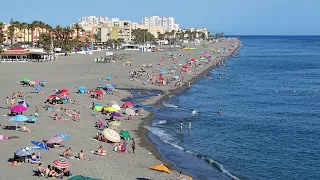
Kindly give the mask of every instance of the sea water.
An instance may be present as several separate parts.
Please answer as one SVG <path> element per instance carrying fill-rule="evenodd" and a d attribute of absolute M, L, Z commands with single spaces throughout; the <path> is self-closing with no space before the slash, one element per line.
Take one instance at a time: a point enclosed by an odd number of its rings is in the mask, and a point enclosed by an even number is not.
<path fill-rule="evenodd" d="M 150 131 L 148 135 L 155 144 L 163 157 L 171 162 L 183 171 L 200 180 L 223 179 L 249 179 L 256 180 L 263 179 L 267 180 L 300 179 L 320 179 L 320 104 L 320 37 L 282 36 L 249 36 L 240 38 L 244 46 L 235 57 L 229 58 L 225 65 L 213 70 L 199 81 L 191 85 L 191 88 L 167 99 L 163 106 L 153 107 L 146 107 L 155 113 L 155 118 L 152 125 L 147 127 Z M 180 133 L 180 120 L 184 121 L 182 133 Z M 188 132 L 188 119 L 193 124 Z M 218 109 L 222 109 L 222 114 L 217 113 Z M 191 112 L 195 110 L 196 114 Z"/>

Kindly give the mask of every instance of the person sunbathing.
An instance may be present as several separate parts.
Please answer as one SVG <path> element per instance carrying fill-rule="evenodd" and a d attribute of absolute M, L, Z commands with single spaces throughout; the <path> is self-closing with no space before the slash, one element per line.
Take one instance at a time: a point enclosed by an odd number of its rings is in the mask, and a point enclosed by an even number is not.
<path fill-rule="evenodd" d="M 68 148 L 63 154 L 64 157 L 72 157 L 71 148 Z"/>
<path fill-rule="evenodd" d="M 81 103 L 79 102 L 74 100 L 70 103 L 74 104 L 78 104 L 77 105 Z"/>
<path fill-rule="evenodd" d="M 45 174 L 45 169 L 42 165 L 42 163 L 40 163 L 38 167 L 38 170 L 39 176 L 44 176 Z"/>
<path fill-rule="evenodd" d="M 31 133 L 31 131 L 27 128 L 25 124 L 22 126 L 21 125 L 21 130 L 22 132 L 26 132 Z"/>
<path fill-rule="evenodd" d="M 102 145 L 100 145 L 97 151 L 97 154 L 101 155 L 102 153 L 106 153 L 107 151 L 103 149 Z"/>
<path fill-rule="evenodd" d="M 9 162 L 8 165 L 14 166 L 19 165 L 21 165 L 21 163 L 17 161 L 11 161 L 13 162 Z"/>
<path fill-rule="evenodd" d="M 64 120 L 68 120 L 70 119 L 66 118 L 59 117 L 56 113 L 53 119 L 54 120 L 59 120 L 57 121 Z"/>

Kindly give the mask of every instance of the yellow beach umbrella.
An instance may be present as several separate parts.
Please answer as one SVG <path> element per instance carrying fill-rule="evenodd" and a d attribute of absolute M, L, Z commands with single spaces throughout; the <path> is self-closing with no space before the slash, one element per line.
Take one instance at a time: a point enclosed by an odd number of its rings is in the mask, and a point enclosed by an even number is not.
<path fill-rule="evenodd" d="M 154 170 L 161 171 L 165 172 L 170 174 L 171 172 L 167 167 L 162 164 L 158 165 L 152 166 L 150 168 Z"/>
<path fill-rule="evenodd" d="M 37 83 L 34 81 L 29 81 L 30 86 L 31 85 L 35 85 Z"/>
<path fill-rule="evenodd" d="M 104 110 L 108 111 L 109 112 L 117 112 L 119 111 L 115 108 L 111 106 L 109 107 L 104 108 Z"/>

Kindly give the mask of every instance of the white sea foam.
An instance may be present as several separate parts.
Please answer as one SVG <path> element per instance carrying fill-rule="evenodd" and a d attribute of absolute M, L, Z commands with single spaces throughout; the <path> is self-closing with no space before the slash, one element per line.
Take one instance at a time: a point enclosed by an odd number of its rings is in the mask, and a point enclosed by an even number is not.
<path fill-rule="evenodd" d="M 147 126 L 146 128 L 152 133 L 157 136 L 164 142 L 180 150 L 195 156 L 201 159 L 202 159 L 210 164 L 215 167 L 223 173 L 235 180 L 239 180 L 239 178 L 234 175 L 225 168 L 224 165 L 215 160 L 202 155 L 196 153 L 184 148 L 176 143 L 172 143 L 177 141 L 173 137 L 173 135 L 172 135 L 163 129 L 160 128 Z M 164 119 L 163 121 L 165 121 Z"/>
<path fill-rule="evenodd" d="M 171 104 L 169 104 L 165 102 L 162 104 L 167 107 L 178 108 L 178 106 Z"/>

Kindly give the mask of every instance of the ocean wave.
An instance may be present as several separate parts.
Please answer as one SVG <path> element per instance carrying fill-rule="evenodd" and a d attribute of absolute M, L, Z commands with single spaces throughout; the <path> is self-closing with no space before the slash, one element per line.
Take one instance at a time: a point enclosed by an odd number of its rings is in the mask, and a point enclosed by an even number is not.
<path fill-rule="evenodd" d="M 175 141 L 173 137 L 164 130 L 159 128 L 153 127 L 147 127 L 149 126 L 145 127 L 152 133 L 157 136 L 164 142 L 180 150 L 199 158 L 205 161 L 216 168 L 220 171 L 225 174 L 231 178 L 235 180 L 239 180 L 239 178 L 234 175 L 225 168 L 224 165 L 219 162 L 218 161 L 198 153 L 192 152 L 192 151 L 185 148 L 184 148 L 176 143 L 173 143 L 173 141 Z"/>
<path fill-rule="evenodd" d="M 152 126 L 160 125 L 158 124 L 163 124 L 167 123 L 167 120 L 161 120 L 152 124 L 154 125 Z"/>
<path fill-rule="evenodd" d="M 178 106 L 171 104 L 169 104 L 165 102 L 163 102 L 163 105 L 167 107 L 178 108 Z"/>

